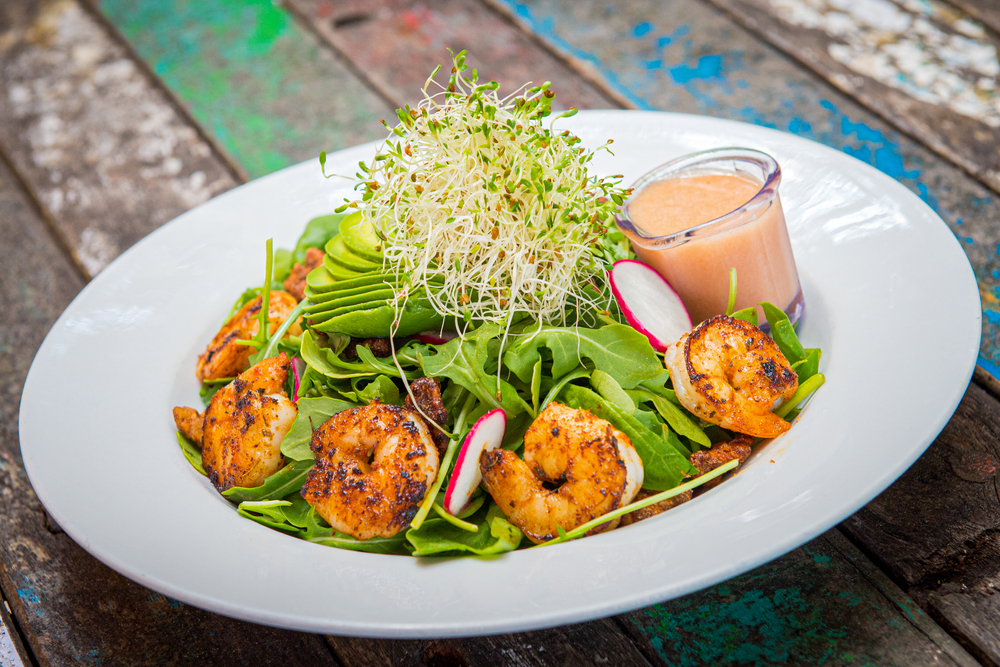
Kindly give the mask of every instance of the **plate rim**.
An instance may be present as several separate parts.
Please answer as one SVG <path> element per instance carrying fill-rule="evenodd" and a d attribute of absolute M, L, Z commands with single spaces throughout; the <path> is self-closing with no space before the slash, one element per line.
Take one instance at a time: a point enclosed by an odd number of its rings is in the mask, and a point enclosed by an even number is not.
<path fill-rule="evenodd" d="M 335 621 L 248 609 L 182 587 L 130 567 L 77 531 L 73 521 L 65 521 L 61 508 L 50 512 L 58 524 L 82 547 L 110 567 L 145 586 L 205 609 L 253 622 L 315 632 L 329 632 L 359 636 L 402 637 L 431 637 L 481 635 L 542 628 L 606 616 L 664 600 L 662 591 L 669 586 L 653 586 L 643 595 L 546 612 L 543 619 L 533 617 L 526 625 L 506 618 L 468 628 L 454 623 L 390 623 L 375 628 L 369 623 L 356 624 L 342 619 Z M 99 288 L 102 275 L 111 276 L 105 269 L 78 294 L 54 323 L 33 360 L 25 381 L 18 418 L 19 438 L 25 469 L 39 499 L 47 508 L 45 483 L 35 484 L 45 473 L 34 468 L 36 461 L 30 446 L 25 451 L 23 434 L 34 432 L 28 413 L 33 405 L 35 387 L 39 373 L 36 366 L 53 339 L 53 333 L 62 330 L 81 298 Z M 813 524 L 811 529 L 777 542 L 768 550 L 755 550 L 755 557 L 733 562 L 720 579 L 718 571 L 695 576 L 686 590 L 668 597 L 675 597 L 730 578 L 786 553 L 832 527 L 844 517 Z M 225 201 L 282 175 L 314 163 L 309 160 L 240 186 L 182 214 L 159 228 L 120 255 L 108 268 L 129 263 L 129 257 L 154 243 L 180 220 L 192 215 L 208 203 Z M 590 111 L 579 113 L 574 123 L 591 122 L 598 125 L 603 117 L 650 115 L 672 117 L 757 131 L 790 137 L 785 133 L 740 122 L 694 115 L 652 111 Z M 930 445 L 951 418 L 946 417 L 922 445 L 912 450 L 891 469 L 884 470 L 876 483 L 877 490 L 857 496 L 848 515 L 869 502 L 904 472 Z M 881 182 L 891 183 L 905 192 L 911 203 L 922 207 L 951 233 L 934 211 L 903 185 L 867 164 L 853 160 L 859 170 Z M 951 388 L 944 412 L 952 414 L 966 391 L 967 382 Z M 329 155 L 328 162 L 346 153 L 370 151 L 378 142 L 369 142 Z M 978 342 L 960 375 L 970 378 L 975 367 L 979 348 Z M 832 148 L 798 137 L 792 137 L 843 158 L 852 158 Z M 952 238 L 965 262 L 965 267 L 974 287 L 976 282 L 967 256 Z M 981 331 L 981 308 L 976 321 L 977 341 Z M 307 543 L 306 549 L 330 549 Z"/>

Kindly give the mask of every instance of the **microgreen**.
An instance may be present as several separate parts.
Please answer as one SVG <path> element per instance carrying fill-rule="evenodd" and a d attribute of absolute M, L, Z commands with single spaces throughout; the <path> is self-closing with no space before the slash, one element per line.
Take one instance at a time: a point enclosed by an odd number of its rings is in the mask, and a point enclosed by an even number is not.
<path fill-rule="evenodd" d="M 425 290 L 436 313 L 462 321 L 512 322 L 514 313 L 525 313 L 544 323 L 565 323 L 569 316 L 579 317 L 583 307 L 605 308 L 584 290 L 589 280 L 602 281 L 606 262 L 604 240 L 614 228 L 614 214 L 627 191 L 619 187 L 620 178 L 598 178 L 586 169 L 596 153 L 582 148 L 580 137 L 542 125 L 542 119 L 550 115 L 554 95 L 548 82 L 500 98 L 497 82 L 480 84 L 474 70 L 466 77 L 465 51 L 454 55 L 447 87 L 430 78 L 424 86 L 424 99 L 416 106 L 398 110 L 398 122 L 372 162 L 362 165 L 357 175 L 361 200 L 349 203 L 371 220 L 384 244 L 385 260 L 401 275 L 408 275 L 410 288 Z M 574 108 L 552 120 L 575 114 Z"/>

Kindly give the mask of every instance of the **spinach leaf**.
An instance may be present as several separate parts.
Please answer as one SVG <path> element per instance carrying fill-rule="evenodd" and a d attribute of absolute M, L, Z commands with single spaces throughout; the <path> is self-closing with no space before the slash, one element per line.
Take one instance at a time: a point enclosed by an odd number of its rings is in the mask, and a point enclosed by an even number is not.
<path fill-rule="evenodd" d="M 202 454 L 200 449 L 195 446 L 188 438 L 178 431 L 177 434 L 177 439 L 183 454 L 189 463 L 202 475 L 208 476 L 203 466 Z"/>
<path fill-rule="evenodd" d="M 591 385 L 602 397 L 611 402 L 628 414 L 633 414 L 636 410 L 636 405 L 626 392 L 611 375 L 597 368 L 591 375 L 590 381 Z"/>
<path fill-rule="evenodd" d="M 631 327 L 619 324 L 612 324 L 598 329 L 546 327 L 514 343 L 504 355 L 504 364 L 523 382 L 529 382 L 534 365 L 541 355 L 540 348 L 546 347 L 551 351 L 553 360 L 552 377 L 559 378 L 581 365 L 583 358 L 592 360 L 596 368 L 610 374 L 622 387 L 631 389 L 644 380 L 658 377 L 663 371 L 663 365 L 646 337 Z"/>
<path fill-rule="evenodd" d="M 270 528 L 292 533 L 298 533 L 299 529 L 295 526 L 288 523 L 285 518 L 283 508 L 291 504 L 288 500 L 260 500 L 258 501 L 245 501 L 239 504 L 237 511 L 240 515 Z"/>
<path fill-rule="evenodd" d="M 300 398 L 297 404 L 298 408 L 298 414 L 295 421 L 281 443 L 281 453 L 288 458 L 297 461 L 311 461 L 315 458 L 309 446 L 313 432 L 335 414 L 351 408 L 358 407 L 357 404 L 347 402 L 332 398 L 323 396 L 319 397 Z"/>
<path fill-rule="evenodd" d="M 768 302 L 761 302 L 761 306 L 769 323 L 771 336 L 775 341 L 783 355 L 793 364 L 804 359 L 806 354 L 786 314 L 778 307 Z"/>
<path fill-rule="evenodd" d="M 273 281 L 279 283 L 283 283 L 289 276 L 292 268 L 293 262 L 292 252 L 286 249 L 277 249 L 274 254 L 274 270 Z M 278 289 L 284 289 L 283 285 Z"/>
<path fill-rule="evenodd" d="M 292 263 L 302 263 L 305 259 L 306 251 L 311 247 L 322 248 L 339 232 L 340 223 L 348 214 L 331 214 L 312 219 L 306 226 L 292 253 Z"/>
<path fill-rule="evenodd" d="M 347 379 L 359 377 L 373 377 L 386 370 L 380 364 L 378 368 L 373 368 L 364 363 L 356 364 L 341 361 L 335 352 L 328 348 L 320 347 L 311 330 L 305 330 L 301 337 L 301 355 L 303 359 L 309 366 L 325 376 L 334 379 Z M 367 349 L 362 346 L 357 346 L 361 349 Z"/>
<path fill-rule="evenodd" d="M 482 509 L 469 518 L 469 522 L 478 525 L 478 530 L 474 533 L 462 529 L 442 519 L 431 519 L 424 522 L 420 528 L 406 531 L 406 538 L 414 548 L 413 556 L 426 556 L 452 552 L 467 552 L 482 556 L 494 555 L 514 550 L 519 546 L 523 536 L 519 529 L 509 522 L 500 510 L 494 503 L 489 503 L 489 509 Z"/>
<path fill-rule="evenodd" d="M 712 444 L 708 437 L 696 422 L 689 417 L 686 412 L 671 401 L 650 391 L 643 391 L 644 396 L 651 401 L 656 409 L 673 431 L 706 448 L 710 448 Z"/>
<path fill-rule="evenodd" d="M 609 422 L 616 428 L 628 436 L 643 462 L 644 472 L 643 488 L 655 490 L 664 490 L 672 488 L 681 483 L 683 477 L 694 475 L 699 473 L 678 450 L 657 434 L 648 429 L 636 419 L 589 389 L 575 385 L 568 385 L 564 391 L 567 404 L 571 407 L 586 409 Z"/>
<path fill-rule="evenodd" d="M 266 478 L 261 486 L 249 488 L 243 487 L 232 487 L 221 494 L 228 499 L 238 503 L 246 501 L 256 501 L 279 498 L 298 491 L 304 483 L 309 472 L 313 466 L 313 460 L 298 460 L 290 463 L 280 470 Z"/>
<path fill-rule="evenodd" d="M 755 326 L 758 324 L 758 320 L 756 307 L 750 306 L 752 307 L 745 308 L 735 312 L 732 315 L 733 318 L 747 322 Z"/>
<path fill-rule="evenodd" d="M 499 328 L 493 324 L 484 324 L 463 338 L 456 338 L 441 345 L 430 345 L 414 346 L 404 352 L 419 363 L 425 375 L 432 377 L 446 377 L 474 394 L 489 409 L 502 408 L 509 419 L 523 412 L 531 412 L 531 407 L 519 396 L 517 391 L 510 383 L 500 379 L 498 388 L 498 377 L 484 370 L 490 360 L 489 343 L 499 335 Z M 530 380 L 531 367 L 528 371 Z"/>

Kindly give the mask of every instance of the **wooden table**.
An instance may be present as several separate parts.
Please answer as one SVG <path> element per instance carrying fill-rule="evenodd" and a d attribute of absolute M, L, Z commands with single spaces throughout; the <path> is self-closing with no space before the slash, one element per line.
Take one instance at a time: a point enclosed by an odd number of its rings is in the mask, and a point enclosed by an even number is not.
<path fill-rule="evenodd" d="M 0 665 L 498 665 L 770 665 L 779 664 L 1000 664 L 1000 480 L 1000 381 L 1000 148 L 997 57 L 1000 11 L 985 0 L 839 2 L 823 0 L 427 0 L 228 0 L 92 0 L 5 0 L 0 5 L 0 563 Z M 918 462 L 881 496 L 833 530 L 767 565 L 696 594 L 616 617 L 536 632 L 459 640 L 403 641 L 326 637 L 256 626 L 191 608 L 127 581 L 85 553 L 48 518 L 26 479 L 18 448 L 17 413 L 22 382 L 47 329 L 85 283 L 132 243 L 182 212 L 238 184 L 299 161 L 382 136 L 377 120 L 414 97 L 428 72 L 447 57 L 444 47 L 468 48 L 479 71 L 507 86 L 551 79 L 563 107 L 664 109 L 733 118 L 785 130 L 841 149 L 898 179 L 936 209 L 966 249 L 979 281 L 984 311 L 980 366 L 954 418 Z"/>

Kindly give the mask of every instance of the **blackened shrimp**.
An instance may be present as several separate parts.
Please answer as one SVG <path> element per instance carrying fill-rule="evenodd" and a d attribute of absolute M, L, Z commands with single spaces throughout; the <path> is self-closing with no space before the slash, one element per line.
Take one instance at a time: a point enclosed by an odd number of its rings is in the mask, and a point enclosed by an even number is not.
<path fill-rule="evenodd" d="M 744 321 L 721 315 L 708 319 L 667 349 L 665 359 L 677 397 L 685 408 L 704 420 L 736 432 L 764 438 L 776 437 L 789 429 L 789 423 L 771 411 L 782 401 L 791 398 L 798 387 L 797 376 L 773 340 L 758 328 Z"/>
<path fill-rule="evenodd" d="M 641 460 L 627 436 L 613 428 L 608 422 L 586 411 L 551 402 L 537 417 L 525 434 L 523 461 L 512 452 L 500 448 L 482 452 L 480 466 L 486 488 L 506 516 L 533 542 L 540 543 L 557 537 L 559 527 L 568 531 L 629 503 L 642 485 L 643 471 Z M 591 531 L 599 532 L 617 527 L 617 519 Z M 545 488 L 545 483 L 559 485 L 554 489 Z"/>
<path fill-rule="evenodd" d="M 398 406 L 374 403 L 367 406 L 345 410 L 333 416 L 314 432 L 311 442 L 316 461 L 300 493 L 333 528 L 361 540 L 378 536 L 391 537 L 408 526 L 438 473 L 439 457 L 425 422 L 417 413 Z"/>
<path fill-rule="evenodd" d="M 249 358 L 255 351 L 253 347 L 237 344 L 238 339 L 251 339 L 259 330 L 259 313 L 262 307 L 262 297 L 258 297 L 246 304 L 234 315 L 230 318 L 199 357 L 196 368 L 196 376 L 201 381 L 233 377 L 245 370 L 249 365 Z M 274 332 L 297 305 L 295 298 L 286 292 L 274 290 L 270 292 L 268 313 L 270 334 Z M 291 335 L 300 335 L 301 329 L 297 322 L 287 331 Z"/>
<path fill-rule="evenodd" d="M 279 445 L 297 418 L 297 407 L 288 397 L 284 388 L 291 362 L 283 351 L 279 356 L 265 359 L 239 375 L 230 383 L 215 393 L 205 414 L 202 450 L 204 467 L 212 482 L 220 492 L 236 486 L 253 487 L 261 485 L 265 478 L 278 471 L 284 462 Z"/>

